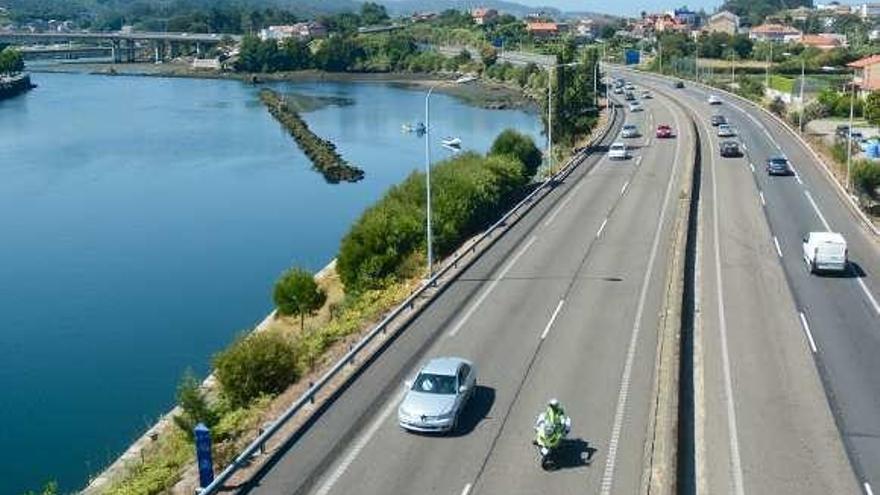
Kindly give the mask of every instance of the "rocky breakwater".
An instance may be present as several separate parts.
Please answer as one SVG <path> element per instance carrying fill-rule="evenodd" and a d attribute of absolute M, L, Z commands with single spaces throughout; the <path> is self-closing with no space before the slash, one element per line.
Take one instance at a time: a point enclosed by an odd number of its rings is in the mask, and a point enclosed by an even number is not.
<path fill-rule="evenodd" d="M 356 182 L 364 178 L 364 171 L 350 164 L 337 152 L 334 144 L 328 140 L 321 138 L 311 131 L 306 123 L 294 109 L 290 107 L 282 95 L 275 91 L 263 88 L 260 93 L 260 99 L 271 113 L 288 131 L 297 143 L 299 147 L 312 162 L 315 169 L 322 173 L 328 183 L 351 182 Z"/>
<path fill-rule="evenodd" d="M 29 74 L 17 74 L 19 75 L 7 76 L 0 76 L 0 100 L 18 95 L 36 87 L 31 82 Z"/>

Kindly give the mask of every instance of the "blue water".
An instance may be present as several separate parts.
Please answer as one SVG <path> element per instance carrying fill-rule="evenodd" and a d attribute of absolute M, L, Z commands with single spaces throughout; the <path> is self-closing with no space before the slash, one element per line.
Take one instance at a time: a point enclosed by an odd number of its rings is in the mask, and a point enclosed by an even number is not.
<path fill-rule="evenodd" d="M 304 116 L 316 133 L 334 140 L 345 157 L 366 171 L 366 179 L 356 184 L 328 185 L 256 99 L 256 88 L 230 81 L 40 74 L 34 78 L 39 88 L 22 97 L 0 102 L 0 398 L 0 494 L 17 494 L 55 478 L 64 490 L 75 490 L 110 461 L 172 404 L 175 386 L 187 366 L 204 375 L 211 356 L 239 332 L 257 323 L 270 309 L 271 285 L 280 272 L 294 264 L 317 270 L 331 260 L 349 224 L 386 189 L 423 164 L 423 140 L 400 132 L 401 123 L 421 120 L 425 94 L 381 84 L 310 83 L 277 85 L 297 92 L 351 98 L 353 105 L 325 107 Z M 488 111 L 470 107 L 440 93 L 432 97 L 433 136 L 461 135 L 466 148 L 485 151 L 498 131 L 511 126 L 539 138 L 541 125 L 536 116 L 517 111 Z M 435 158 L 449 154 L 435 145 Z"/>

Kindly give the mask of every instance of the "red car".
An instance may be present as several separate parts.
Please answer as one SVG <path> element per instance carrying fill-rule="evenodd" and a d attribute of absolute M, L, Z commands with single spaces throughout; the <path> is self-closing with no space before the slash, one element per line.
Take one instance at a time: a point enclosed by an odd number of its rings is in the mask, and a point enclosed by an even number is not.
<path fill-rule="evenodd" d="M 656 133 L 656 138 L 672 138 L 673 136 L 672 128 L 666 124 L 661 124 L 657 126 Z"/>

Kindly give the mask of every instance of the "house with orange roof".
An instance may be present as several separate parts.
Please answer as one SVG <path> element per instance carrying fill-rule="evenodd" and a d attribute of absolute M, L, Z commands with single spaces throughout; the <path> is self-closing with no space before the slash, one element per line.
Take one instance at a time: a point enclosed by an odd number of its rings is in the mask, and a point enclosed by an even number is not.
<path fill-rule="evenodd" d="M 801 39 L 800 43 L 808 47 L 813 47 L 825 51 L 846 46 L 846 35 L 824 34 L 805 34 Z"/>
<path fill-rule="evenodd" d="M 854 78 L 854 82 L 863 92 L 868 91 L 872 91 L 880 89 L 880 54 L 863 58 L 847 64 L 849 68 L 853 68 L 855 73 Z"/>
<path fill-rule="evenodd" d="M 749 33 L 749 38 L 755 41 L 790 42 L 799 42 L 804 34 L 801 31 L 793 27 L 781 24 L 773 23 L 766 23 L 752 28 Z"/>
<path fill-rule="evenodd" d="M 526 31 L 533 36 L 537 38 L 548 38 L 557 36 L 561 33 L 560 25 L 554 22 L 541 22 L 535 21 L 535 22 L 526 22 Z"/>
<path fill-rule="evenodd" d="M 483 7 L 472 9 L 471 14 L 472 18 L 477 25 L 484 25 L 490 22 L 494 19 L 498 17 L 499 14 L 497 10 L 495 9 Z"/>

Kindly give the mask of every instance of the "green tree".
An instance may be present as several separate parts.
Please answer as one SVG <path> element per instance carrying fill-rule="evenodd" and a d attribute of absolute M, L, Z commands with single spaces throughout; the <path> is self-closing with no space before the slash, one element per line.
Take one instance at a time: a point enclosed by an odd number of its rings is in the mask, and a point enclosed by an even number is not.
<path fill-rule="evenodd" d="M 178 385 L 176 397 L 178 406 L 184 411 L 173 417 L 174 423 L 192 438 L 195 426 L 203 422 L 207 427 L 212 428 L 219 422 L 220 416 L 210 405 L 197 379 L 191 370 L 187 370 Z"/>
<path fill-rule="evenodd" d="M 213 362 L 218 380 L 226 397 L 233 407 L 243 407 L 262 395 L 276 395 L 299 378 L 294 347 L 282 334 L 271 331 L 261 331 L 250 334 L 242 334 L 231 346 L 215 355 Z"/>
<path fill-rule="evenodd" d="M 361 7 L 360 16 L 362 25 L 374 25 L 383 23 L 388 21 L 389 17 L 384 6 L 373 2 L 365 2 Z"/>
<path fill-rule="evenodd" d="M 489 152 L 490 155 L 509 155 L 514 157 L 524 165 L 528 175 L 532 176 L 536 173 L 542 162 L 542 154 L 535 144 L 531 137 L 512 129 L 506 129 L 496 137 Z"/>
<path fill-rule="evenodd" d="M 58 485 L 56 481 L 51 481 L 46 483 L 41 491 L 37 492 L 30 490 L 24 493 L 24 495 L 58 495 Z"/>
<path fill-rule="evenodd" d="M 273 299 L 281 315 L 290 315 L 299 316 L 301 321 L 301 330 L 304 326 L 304 320 L 305 316 L 313 314 L 323 306 L 327 297 L 325 292 L 317 285 L 312 274 L 305 270 L 298 268 L 294 268 L 285 272 L 276 283 L 274 288 Z"/>
<path fill-rule="evenodd" d="M 356 43 L 353 39 L 341 36 L 332 36 L 322 42 L 314 56 L 315 62 L 318 68 L 330 72 L 341 72 L 346 70 L 353 66 L 359 59 L 363 58 L 364 54 L 363 48 Z"/>
<path fill-rule="evenodd" d="M 880 125 L 880 91 L 873 91 L 866 97 L 863 110 L 865 118 L 873 125 Z"/>
<path fill-rule="evenodd" d="M 855 166 L 853 170 L 853 181 L 862 191 L 872 197 L 877 197 L 877 192 L 880 187 L 880 164 L 868 161 L 860 161 Z"/>
<path fill-rule="evenodd" d="M 494 47 L 488 45 L 484 45 L 480 50 L 481 61 L 485 67 L 489 67 L 495 64 L 498 56 L 497 52 Z"/>
<path fill-rule="evenodd" d="M 4 48 L 0 54 L 0 74 L 16 74 L 24 70 L 24 61 L 21 53 L 17 50 L 10 48 Z"/>

